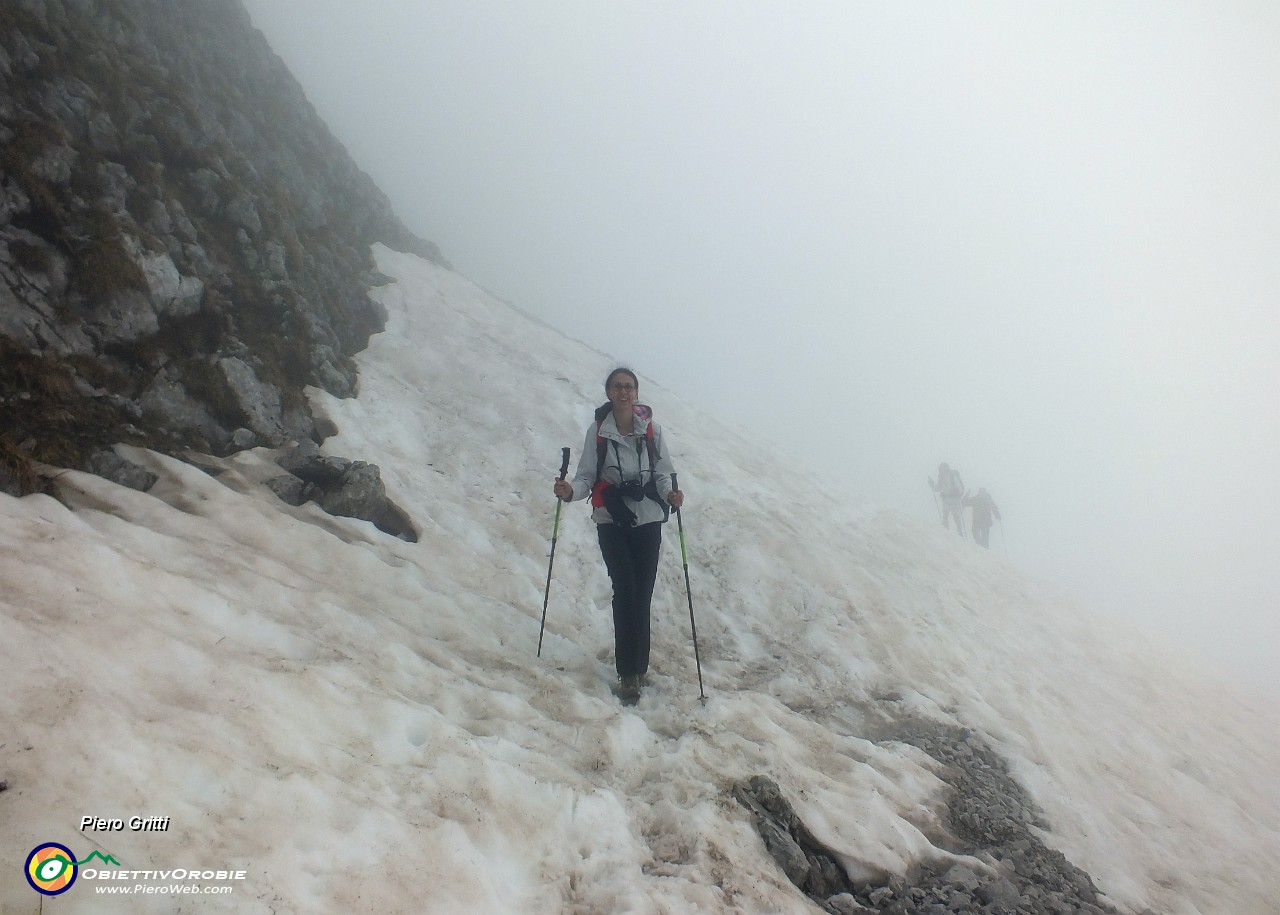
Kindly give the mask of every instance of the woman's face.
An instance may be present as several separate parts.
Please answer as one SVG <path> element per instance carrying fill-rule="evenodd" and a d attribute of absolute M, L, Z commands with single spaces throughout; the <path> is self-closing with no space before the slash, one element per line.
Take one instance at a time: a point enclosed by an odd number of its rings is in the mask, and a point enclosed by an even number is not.
<path fill-rule="evenodd" d="M 621 372 L 614 375 L 609 382 L 607 389 L 607 396 L 615 411 L 633 409 L 638 397 L 638 387 L 636 381 L 632 376 Z"/>

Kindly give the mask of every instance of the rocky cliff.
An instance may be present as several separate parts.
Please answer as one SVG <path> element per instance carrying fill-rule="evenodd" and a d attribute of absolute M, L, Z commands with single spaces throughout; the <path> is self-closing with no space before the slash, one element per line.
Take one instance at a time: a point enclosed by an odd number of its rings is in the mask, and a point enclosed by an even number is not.
<path fill-rule="evenodd" d="M 237 0 L 6 0 L 0 7 L 0 488 L 17 493 L 40 488 L 39 465 L 100 469 L 112 460 L 105 447 L 120 440 L 175 454 L 189 449 L 219 454 L 257 445 L 321 439 L 302 390 L 310 384 L 349 397 L 357 384 L 352 359 L 384 319 L 366 293 L 376 277 L 368 248 L 374 241 L 440 261 L 439 251 L 404 228 L 384 196 L 335 140 Z"/>

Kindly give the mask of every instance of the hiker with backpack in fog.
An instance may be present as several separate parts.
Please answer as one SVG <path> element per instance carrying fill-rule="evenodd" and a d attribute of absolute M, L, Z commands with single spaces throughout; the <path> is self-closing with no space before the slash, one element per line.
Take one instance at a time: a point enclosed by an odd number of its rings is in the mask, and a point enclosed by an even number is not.
<path fill-rule="evenodd" d="M 969 507 L 971 511 L 971 528 L 975 542 L 985 548 L 989 548 L 989 532 L 994 520 L 1000 520 L 1001 516 L 998 508 L 985 488 L 979 488 L 977 494 L 972 496 L 966 495 L 963 501 L 963 505 Z"/>
<path fill-rule="evenodd" d="M 683 493 L 671 487 L 673 470 L 660 427 L 654 422 L 650 408 L 638 402 L 639 388 L 637 376 L 627 368 L 616 368 L 604 383 L 608 401 L 596 410 L 594 422 L 590 425 L 573 480 L 556 479 L 553 492 L 566 503 L 590 496 L 601 552 L 613 586 L 613 609 L 615 633 L 615 662 L 620 681 L 618 696 L 629 705 L 638 700 L 650 662 L 650 604 L 656 578 L 662 531 L 671 509 L 683 506 Z"/>
<path fill-rule="evenodd" d="M 942 508 L 942 521 L 945 527 L 950 528 L 950 518 L 954 516 L 958 535 L 964 536 L 963 509 L 963 501 L 965 490 L 960 474 L 946 463 L 941 463 L 938 472 L 938 478 L 936 482 L 930 477 L 928 481 L 935 494 L 940 497 Z"/>

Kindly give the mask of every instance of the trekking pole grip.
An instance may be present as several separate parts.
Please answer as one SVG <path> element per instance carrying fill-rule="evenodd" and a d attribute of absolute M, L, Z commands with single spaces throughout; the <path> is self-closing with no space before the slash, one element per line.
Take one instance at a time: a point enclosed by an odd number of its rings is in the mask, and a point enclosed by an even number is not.
<path fill-rule="evenodd" d="M 562 450 L 562 464 L 560 470 L 559 479 L 564 480 L 567 474 L 568 466 L 570 462 L 570 448 L 564 447 Z"/>
<path fill-rule="evenodd" d="M 683 529 L 681 509 L 677 507 L 674 510 L 677 516 L 682 561 L 685 565 L 687 578 L 687 554 Z M 678 492 L 678 474 L 674 472 L 671 474 L 672 490 Z"/>

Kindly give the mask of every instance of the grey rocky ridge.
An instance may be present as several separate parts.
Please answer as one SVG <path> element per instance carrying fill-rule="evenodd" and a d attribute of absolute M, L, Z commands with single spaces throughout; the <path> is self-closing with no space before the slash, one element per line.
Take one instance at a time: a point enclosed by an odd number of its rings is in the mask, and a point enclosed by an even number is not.
<path fill-rule="evenodd" d="M 340 397 L 353 396 L 358 382 L 352 358 L 385 323 L 367 290 L 382 280 L 373 270 L 370 247 L 375 241 L 443 263 L 438 248 L 407 231 L 384 196 L 330 132 L 237 0 L 161 3 L 144 0 L 8 0 L 0 6 L 0 488 L 15 494 L 42 488 L 41 465 L 106 472 L 134 486 L 143 481 L 103 452 L 122 441 L 180 456 L 188 450 L 214 454 L 323 439 L 303 391 L 310 384 Z"/>

